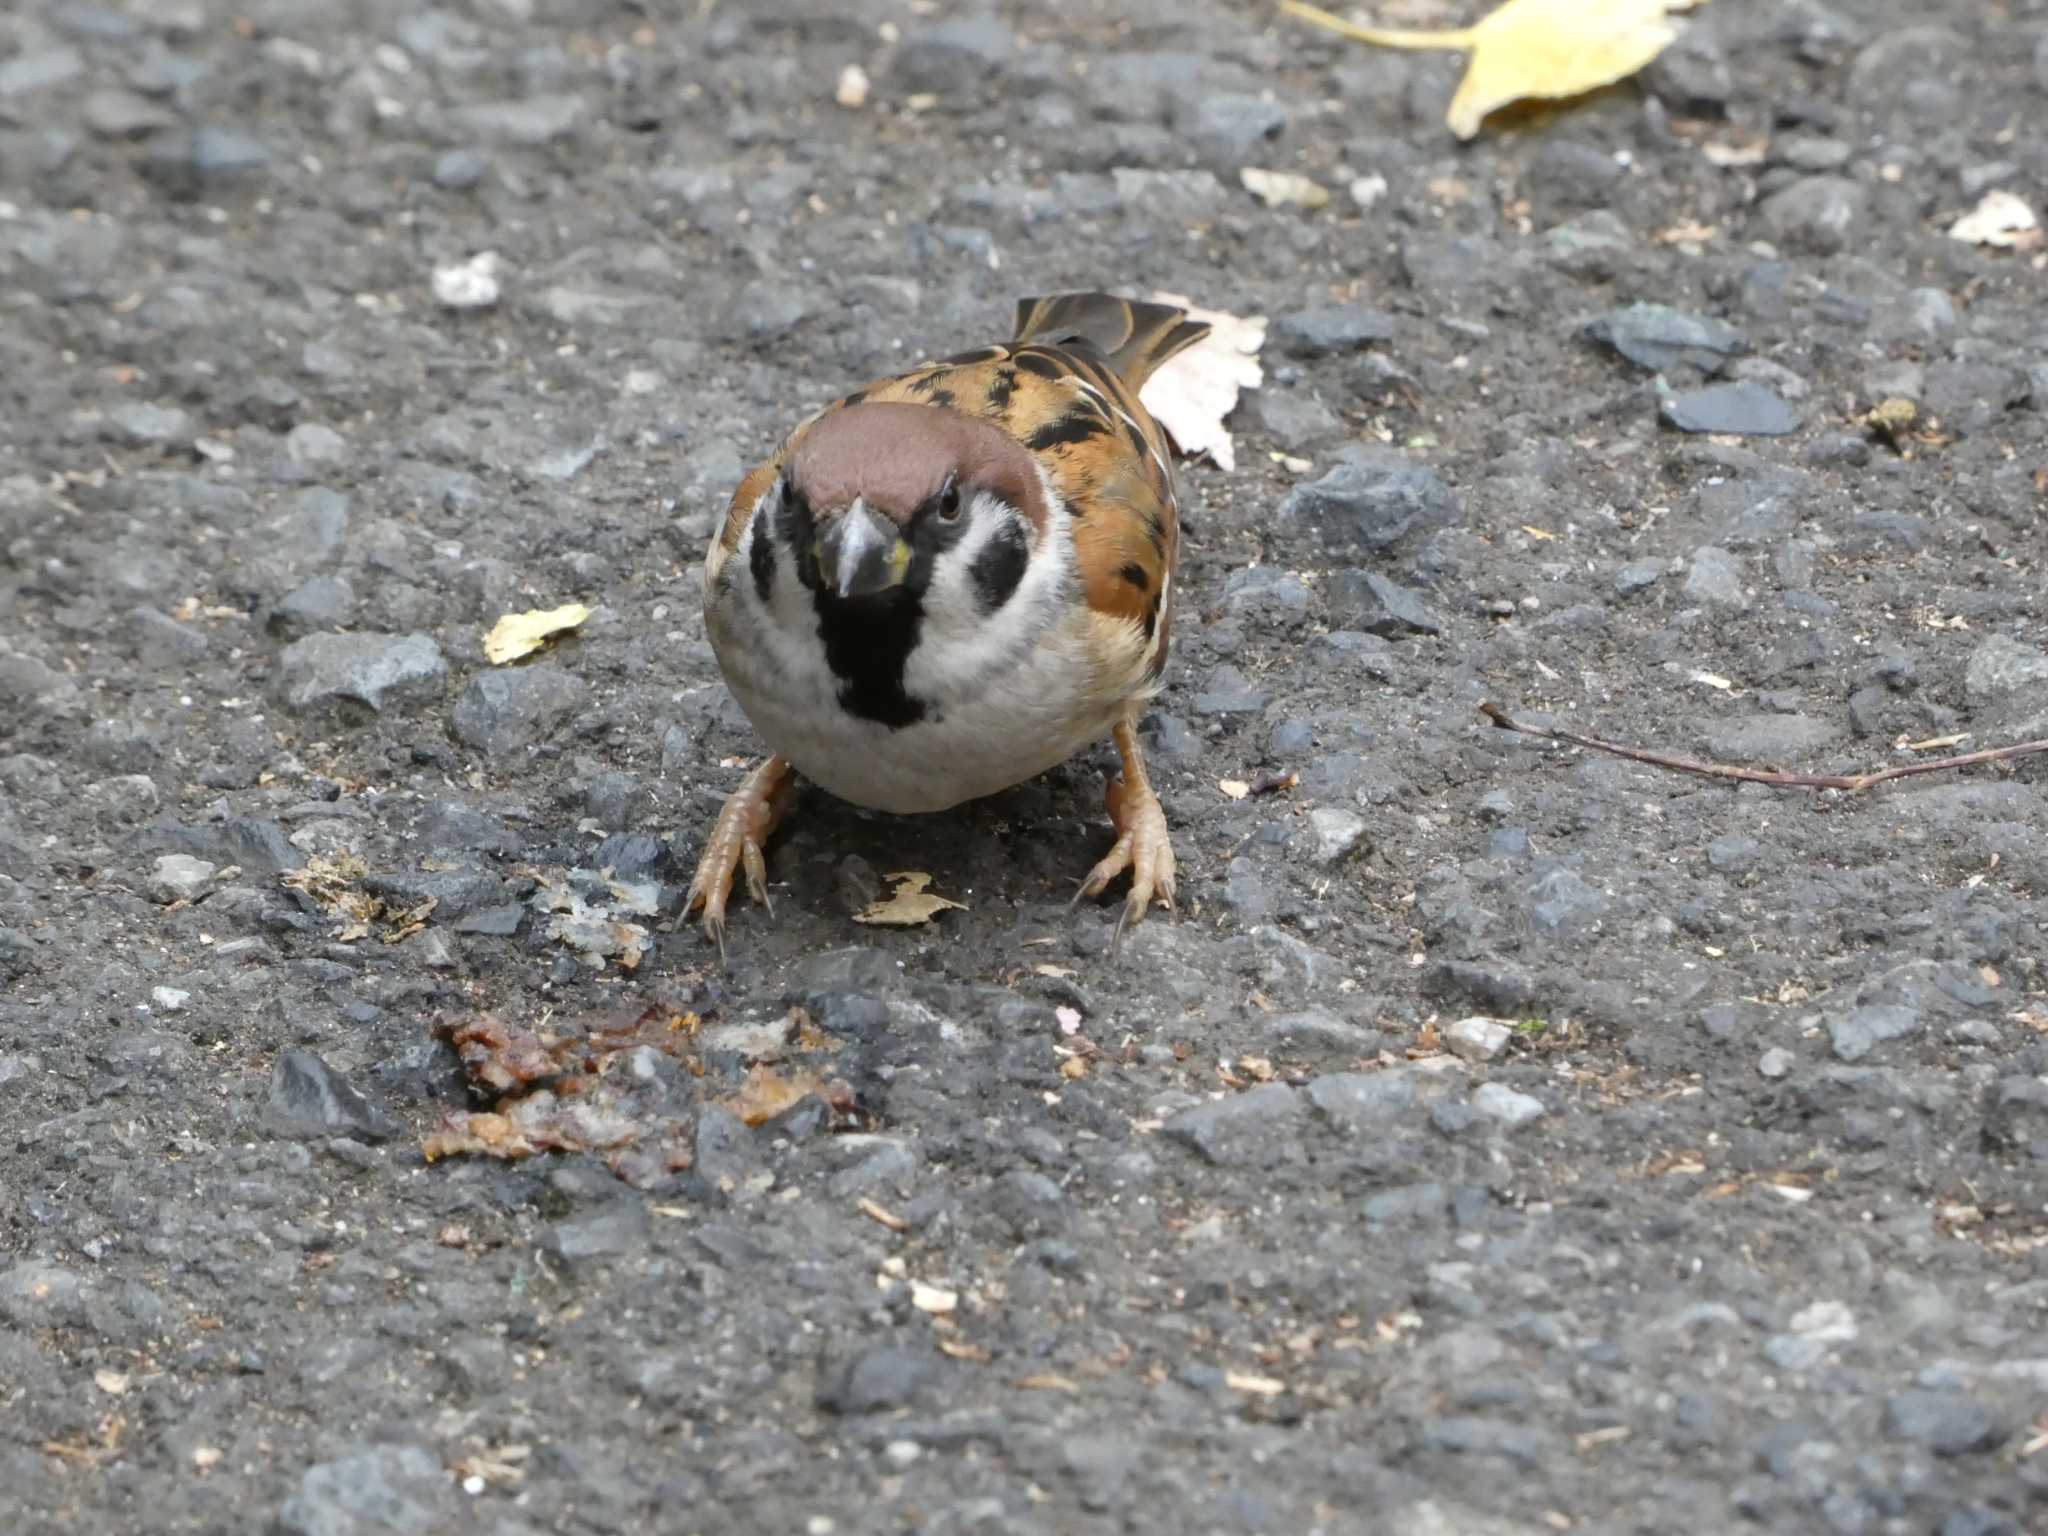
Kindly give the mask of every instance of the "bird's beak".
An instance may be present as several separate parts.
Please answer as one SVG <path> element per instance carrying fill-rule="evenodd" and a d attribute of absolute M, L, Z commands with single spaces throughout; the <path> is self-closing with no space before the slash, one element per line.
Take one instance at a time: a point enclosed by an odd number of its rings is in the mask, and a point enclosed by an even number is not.
<path fill-rule="evenodd" d="M 817 541 L 816 555 L 821 576 L 842 599 L 876 595 L 902 583 L 910 562 L 910 549 L 894 523 L 858 499 L 826 524 Z"/>

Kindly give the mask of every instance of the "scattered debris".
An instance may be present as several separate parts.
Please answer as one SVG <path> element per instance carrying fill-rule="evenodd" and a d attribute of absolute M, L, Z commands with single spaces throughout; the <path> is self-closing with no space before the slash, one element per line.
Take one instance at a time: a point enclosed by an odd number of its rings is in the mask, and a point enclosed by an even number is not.
<path fill-rule="evenodd" d="M 1247 781 L 1226 779 L 1219 781 L 1217 787 L 1224 796 L 1233 800 L 1244 800 L 1251 792 L 1251 784 Z"/>
<path fill-rule="evenodd" d="M 1969 243 L 2008 249 L 2033 249 L 2043 243 L 2043 235 L 2035 214 L 2023 200 L 2009 191 L 1995 189 L 1985 194 L 1976 207 L 1956 221 L 1948 231 L 1949 238 Z"/>
<path fill-rule="evenodd" d="M 455 310 L 474 310 L 492 307 L 500 300 L 502 289 L 497 275 L 500 259 L 494 251 L 484 251 L 465 261 L 435 267 L 430 278 L 434 298 L 445 308 Z"/>
<path fill-rule="evenodd" d="M 484 652 L 489 662 L 500 666 L 534 653 L 558 636 L 578 628 L 591 616 L 591 610 L 583 604 L 572 603 L 549 610 L 537 610 L 501 616 L 485 637 Z"/>
<path fill-rule="evenodd" d="M 1899 397 L 1885 399 L 1860 418 L 1860 423 L 1871 436 L 1881 439 L 1896 451 L 1905 452 L 1919 411 L 1914 401 Z"/>
<path fill-rule="evenodd" d="M 939 912 L 949 909 L 966 910 L 965 905 L 930 892 L 931 876 L 923 872 L 906 871 L 888 874 L 885 878 L 897 884 L 895 890 L 888 896 L 871 903 L 854 917 L 855 922 L 876 926 L 913 927 L 929 923 Z"/>
<path fill-rule="evenodd" d="M 613 1071 L 620 1057 L 647 1050 L 682 1062 L 687 1076 L 699 1023 L 697 1015 L 656 1004 L 636 1014 L 614 1015 L 585 1029 L 539 1034 L 486 1014 L 437 1025 L 437 1032 L 454 1046 L 472 1087 L 493 1102 L 490 1111 L 449 1111 L 421 1144 L 428 1162 L 464 1153 L 515 1161 L 547 1151 L 591 1152 L 601 1155 L 615 1174 L 643 1188 L 691 1165 L 696 1096 L 678 1096 L 673 1080 L 636 1062 L 632 1070 Z"/>
<path fill-rule="evenodd" d="M 1294 206 L 1309 210 L 1321 209 L 1330 202 L 1330 194 L 1328 190 L 1308 177 L 1298 173 L 1243 166 L 1238 174 L 1243 187 L 1271 208 Z"/>
<path fill-rule="evenodd" d="M 858 110 L 866 104 L 870 89 L 870 80 L 863 68 L 858 63 L 848 63 L 840 72 L 835 91 L 835 100 L 840 107 L 850 110 Z"/>
<path fill-rule="evenodd" d="M 1140 399 L 1150 413 L 1166 428 L 1182 456 L 1192 458 L 1205 453 L 1226 473 L 1235 469 L 1234 447 L 1225 420 L 1235 408 L 1242 390 L 1260 388 L 1264 373 L 1257 356 L 1265 340 L 1267 324 L 1264 316 L 1242 318 L 1220 311 L 1202 309 L 1183 296 L 1155 291 L 1153 300 L 1183 307 L 1191 318 L 1209 323 L 1210 332 L 1203 340 L 1168 360 L 1145 384 Z"/>
<path fill-rule="evenodd" d="M 768 1062 L 752 1065 L 738 1092 L 715 1101 L 750 1127 L 759 1126 L 784 1114 L 804 1100 L 813 1096 L 826 1097 L 827 1084 L 818 1073 L 803 1071 L 783 1071 Z"/>
<path fill-rule="evenodd" d="M 1569 98 L 1626 79 L 1654 60 L 1679 34 L 1666 13 L 1689 9 L 1697 0 L 1509 0 L 1472 27 L 1440 30 L 1365 28 L 1298 0 L 1279 0 L 1289 15 L 1369 44 L 1392 49 L 1464 51 L 1471 55 L 1463 80 L 1447 111 L 1446 124 L 1461 140 L 1474 137 L 1488 113 L 1520 100 Z"/>
<path fill-rule="evenodd" d="M 341 924 L 330 937 L 345 945 L 371 936 L 381 921 L 383 943 L 395 944 L 423 930 L 438 901 L 431 896 L 412 908 L 391 910 L 384 901 L 361 888 L 369 870 L 363 858 L 349 850 L 317 855 L 303 867 L 283 873 L 279 881 L 289 889 L 299 892 L 326 916 Z"/>
<path fill-rule="evenodd" d="M 545 936 L 567 944 L 591 970 L 601 970 L 610 959 L 627 971 L 636 970 L 650 943 L 650 929 L 631 918 L 654 916 L 659 910 L 660 886 L 656 881 L 627 881 L 602 873 L 579 869 L 552 875 L 529 871 L 539 884 L 529 903 L 547 917 Z"/>

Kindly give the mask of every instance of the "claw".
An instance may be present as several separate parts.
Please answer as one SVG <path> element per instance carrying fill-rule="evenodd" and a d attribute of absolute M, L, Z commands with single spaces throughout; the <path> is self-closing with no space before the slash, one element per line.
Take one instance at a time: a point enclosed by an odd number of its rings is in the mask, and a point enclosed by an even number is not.
<path fill-rule="evenodd" d="M 1106 786 L 1106 807 L 1119 834 L 1116 843 L 1083 880 L 1072 904 L 1101 893 L 1118 876 L 1129 871 L 1132 883 L 1112 936 L 1111 959 L 1118 958 L 1126 929 L 1142 920 L 1153 903 L 1174 910 L 1175 861 L 1162 808 L 1149 782 L 1131 723 L 1125 720 L 1116 728 L 1116 740 L 1125 770 Z"/>
<path fill-rule="evenodd" d="M 686 897 L 683 916 L 702 910 L 704 931 L 718 946 L 722 967 L 726 961 L 726 909 L 737 871 L 744 867 L 749 894 L 772 915 L 773 909 L 767 890 L 764 845 L 786 813 L 795 787 L 788 762 L 774 755 L 753 770 L 723 806 L 713 826 Z"/>

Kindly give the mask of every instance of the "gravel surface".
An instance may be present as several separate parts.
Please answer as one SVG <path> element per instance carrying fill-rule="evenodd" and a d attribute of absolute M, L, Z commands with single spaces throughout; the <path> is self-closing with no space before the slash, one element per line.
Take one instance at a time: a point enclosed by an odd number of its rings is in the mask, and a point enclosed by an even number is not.
<path fill-rule="evenodd" d="M 12 1532 L 1392 1532 L 1399 1536 L 1753 1530 L 1970 1536 L 2048 1530 L 2048 778 L 2039 759 L 1841 797 L 1690 779 L 1489 729 L 1477 702 L 1677 751 L 1832 772 L 2048 735 L 2048 281 L 2040 254 L 1966 246 L 1944 232 L 1989 189 L 2048 204 L 2048 6 L 1716 2 L 1639 82 L 1454 143 L 1440 123 L 1459 59 L 1374 53 L 1218 0 L 962 10 L 887 0 L 464 0 L 12 0 L 0 18 L 0 1112 L 0 1519 Z M 775 915 L 738 901 L 728 972 L 675 914 L 707 820 L 757 748 L 718 678 L 698 614 L 702 547 L 737 478 L 800 413 L 882 371 L 998 335 L 1016 296 L 1078 285 L 1169 290 L 1272 321 L 1267 388 L 1239 408 L 1237 471 L 1193 465 L 1174 664 L 1144 733 L 1180 851 L 1182 905 L 1106 956 L 1114 907 L 1069 912 L 1066 893 L 1107 844 L 1098 755 L 958 814 L 895 821 L 807 795 L 770 856 Z M 525 1101 L 534 1134 L 594 1147 L 513 1161 L 421 1150 L 467 1108 L 471 1073 L 602 1065 Z M 591 619 L 529 664 L 492 668 L 481 638 L 499 614 L 577 601 Z M 909 931 L 850 921 L 900 869 L 966 906 Z M 1307 173 L 1330 205 L 1270 208 L 1240 186 L 1243 166 Z M 1919 415 L 1889 433 L 1863 417 L 1899 398 Z"/>

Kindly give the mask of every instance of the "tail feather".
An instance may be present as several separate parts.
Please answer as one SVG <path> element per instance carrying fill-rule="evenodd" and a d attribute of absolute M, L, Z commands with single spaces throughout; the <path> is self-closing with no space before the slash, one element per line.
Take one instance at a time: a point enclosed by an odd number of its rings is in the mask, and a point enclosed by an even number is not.
<path fill-rule="evenodd" d="M 1173 306 L 1121 298 L 1101 293 L 1072 293 L 1019 300 L 1014 340 L 1064 347 L 1087 346 L 1100 353 L 1123 382 L 1135 392 L 1158 367 L 1175 354 L 1201 340 L 1210 330 L 1208 323 L 1188 319 L 1184 311 Z"/>

